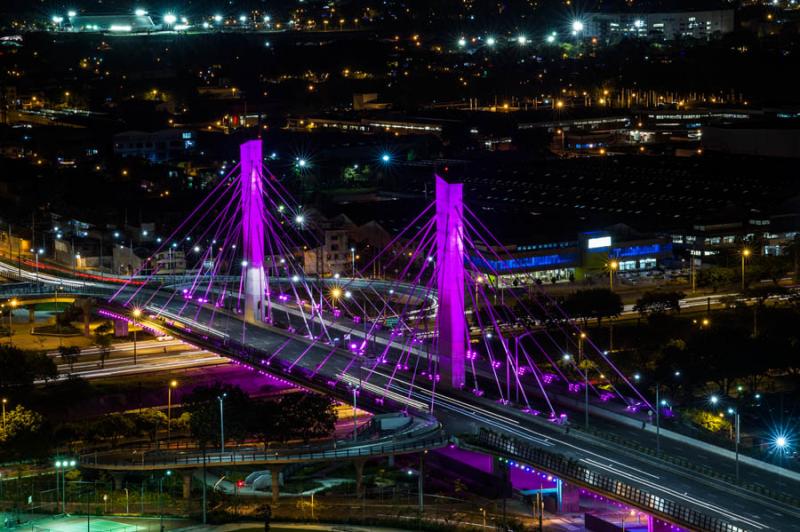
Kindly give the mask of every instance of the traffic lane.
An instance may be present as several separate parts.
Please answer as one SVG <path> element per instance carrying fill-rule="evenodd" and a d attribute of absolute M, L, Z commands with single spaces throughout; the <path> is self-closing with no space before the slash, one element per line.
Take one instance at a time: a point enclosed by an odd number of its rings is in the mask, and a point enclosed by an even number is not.
<path fill-rule="evenodd" d="M 630 456 L 612 445 L 601 441 L 589 441 L 565 433 L 564 428 L 520 412 L 514 412 L 509 416 L 521 422 L 519 426 L 504 427 L 504 431 L 510 434 L 535 443 L 544 436 L 558 453 L 582 461 L 591 468 L 630 484 L 634 483 L 647 491 L 673 500 L 678 499 L 702 511 L 714 511 L 727 519 L 736 518 L 736 522 L 748 529 L 759 529 L 757 525 L 773 530 L 800 530 L 800 512 L 782 508 L 764 508 L 763 501 L 744 493 L 728 490 L 724 485 L 709 485 L 690 473 L 678 472 L 668 464 L 654 463 L 643 457 Z M 496 410 L 490 402 L 490 406 L 489 410 Z"/>
<path fill-rule="evenodd" d="M 497 422 L 495 418 L 492 424 L 505 432 L 541 445 L 543 440 L 557 440 L 557 452 L 583 461 L 588 467 L 651 492 L 655 490 L 662 496 L 673 500 L 677 498 L 701 511 L 711 512 L 750 528 L 761 530 L 771 526 L 785 526 L 792 519 L 783 513 L 775 512 L 769 518 L 771 522 L 761 522 L 762 516 L 751 512 L 752 501 L 742 502 L 736 494 L 719 493 L 697 483 L 695 479 L 669 477 L 664 480 L 669 486 L 661 486 L 653 481 L 661 481 L 661 477 L 649 479 L 647 469 L 653 469 L 653 463 L 633 460 L 628 457 L 624 459 L 616 454 L 612 457 L 608 455 L 608 450 L 596 444 L 586 442 L 574 443 L 574 437 L 565 442 L 562 435 L 550 427 L 538 427 L 534 431 L 528 426 L 513 426 L 505 422 Z M 303 346 L 293 341 L 279 354 L 279 358 L 293 362 L 302 354 L 304 359 L 299 362 L 304 368 L 319 363 L 332 348 L 324 349 L 317 346 Z M 253 326 L 239 322 L 244 336 L 258 347 L 276 346 L 279 342 L 274 339 L 275 334 L 258 326 Z M 328 362 L 322 369 L 323 374 L 334 377 L 347 365 L 335 351 Z M 388 384 L 391 377 L 378 375 L 376 384 Z M 486 426 L 486 419 L 478 415 L 474 421 Z M 702 500 L 690 493 L 704 493 L 708 496 Z M 233 318 L 226 316 L 222 319 L 229 324 Z M 441 395 L 438 404 L 443 404 Z"/>

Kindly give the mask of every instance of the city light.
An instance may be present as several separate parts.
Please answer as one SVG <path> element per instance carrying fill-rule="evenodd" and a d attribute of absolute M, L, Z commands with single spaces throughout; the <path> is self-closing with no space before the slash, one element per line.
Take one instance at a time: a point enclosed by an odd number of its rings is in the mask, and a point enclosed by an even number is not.
<path fill-rule="evenodd" d="M 583 31 L 584 29 L 584 25 L 582 21 L 578 20 L 574 20 L 571 25 L 572 29 L 575 33 L 579 33 Z"/>
<path fill-rule="evenodd" d="M 458 46 L 462 48 L 466 46 L 467 42 L 465 38 L 464 37 L 460 37 L 458 41 Z"/>
<path fill-rule="evenodd" d="M 710 403 L 713 405 L 714 405 L 718 404 L 719 400 L 719 397 L 716 395 L 712 395 L 709 399 Z"/>
<path fill-rule="evenodd" d="M 218 23 L 222 22 L 223 18 L 221 15 L 217 14 L 213 16 L 213 20 Z"/>
<path fill-rule="evenodd" d="M 524 35 L 519 35 L 516 40 L 519 45 L 526 45 L 528 41 L 527 37 Z"/>
<path fill-rule="evenodd" d="M 298 158 L 297 164 L 299 167 L 304 168 L 307 166 L 307 160 L 302 158 L 300 158 L 299 160 Z"/>
<path fill-rule="evenodd" d="M 149 13 L 144 9 L 140 8 L 137 8 L 134 12 L 135 15 L 138 16 L 145 16 Z"/>
<path fill-rule="evenodd" d="M 304 215 L 300 214 L 299 214 L 295 216 L 295 223 L 299 225 L 302 225 L 305 221 Z"/>
<path fill-rule="evenodd" d="M 381 157 L 381 161 L 384 163 L 387 163 L 391 161 L 391 155 L 387 153 L 383 153 Z"/>
<path fill-rule="evenodd" d="M 74 10 L 69 10 L 67 14 L 69 18 L 73 18 L 77 16 L 77 12 Z"/>
<path fill-rule="evenodd" d="M 51 20 L 55 24 L 60 24 L 63 22 L 63 18 L 62 16 L 54 15 Z"/>
<path fill-rule="evenodd" d="M 554 43 L 556 39 L 555 35 L 551 34 L 546 36 L 546 42 L 550 44 Z"/>
<path fill-rule="evenodd" d="M 496 42 L 496 40 L 494 37 L 490 36 L 486 38 L 486 44 L 491 47 L 495 46 Z"/>
<path fill-rule="evenodd" d="M 173 25 L 177 22 L 177 18 L 174 14 L 168 13 L 166 14 L 165 14 L 163 18 L 163 22 L 167 25 Z"/>

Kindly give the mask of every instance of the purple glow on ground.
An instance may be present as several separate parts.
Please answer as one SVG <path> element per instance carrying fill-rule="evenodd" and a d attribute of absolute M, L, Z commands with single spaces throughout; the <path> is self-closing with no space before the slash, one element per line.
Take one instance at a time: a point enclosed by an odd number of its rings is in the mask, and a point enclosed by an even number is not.
<path fill-rule="evenodd" d="M 437 450 L 436 452 L 463 463 L 486 473 L 491 473 L 493 469 L 493 457 L 485 454 L 464 450 L 454 446 L 450 446 Z"/>

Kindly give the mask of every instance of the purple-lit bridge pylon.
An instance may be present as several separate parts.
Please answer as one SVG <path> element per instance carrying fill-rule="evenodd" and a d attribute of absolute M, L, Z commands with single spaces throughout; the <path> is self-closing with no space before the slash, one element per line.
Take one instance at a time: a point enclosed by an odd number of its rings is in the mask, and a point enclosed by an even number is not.
<path fill-rule="evenodd" d="M 700 498 L 708 486 L 702 482 L 697 497 L 678 493 L 665 484 L 681 485 L 691 481 L 672 470 L 657 469 L 649 457 L 631 458 L 614 453 L 615 464 L 631 463 L 627 470 L 597 462 L 608 451 L 601 442 L 564 434 L 571 414 L 603 410 L 642 426 L 648 423 L 647 412 L 654 408 L 584 331 L 528 275 L 514 273 L 521 286 L 511 285 L 506 267 L 514 255 L 498 241 L 463 196 L 463 185 L 436 177 L 436 199 L 359 268 L 340 272 L 306 273 L 306 251 L 321 250 L 313 217 L 300 206 L 284 185 L 264 164 L 260 140 L 242 145 L 241 162 L 221 178 L 145 264 L 142 272 L 110 298 L 108 309 L 116 319 L 130 319 L 134 307 L 142 310 L 138 323 L 158 331 L 167 331 L 256 369 L 347 400 L 350 396 L 375 408 L 435 414 L 451 434 L 474 433 L 485 427 L 586 464 L 662 499 L 676 501 L 735 522 L 742 528 L 760 529 L 751 518 Z M 185 253 L 188 273 L 180 278 L 154 268 L 156 257 Z M 637 503 L 620 495 L 628 505 Z"/>
<path fill-rule="evenodd" d="M 309 341 L 309 347 L 297 354 L 296 366 L 318 348 L 347 353 L 351 361 L 337 380 L 359 367 L 359 384 L 369 383 L 375 374 L 388 373 L 387 391 L 398 388 L 411 399 L 417 386 L 424 388 L 428 403 L 433 403 L 437 387 L 468 390 L 479 396 L 487 394 L 504 404 L 515 403 L 523 410 L 558 420 L 563 414 L 549 395 L 551 389 L 579 395 L 581 391 L 604 403 L 616 399 L 630 411 L 650 407 L 647 401 L 591 340 L 581 341 L 579 327 L 530 278 L 526 291 L 505 286 L 502 265 L 510 254 L 463 201 L 463 185 L 435 176 L 436 198 L 359 271 L 306 275 L 304 250 L 321 250 L 314 224 L 284 186 L 264 165 L 261 140 L 243 143 L 240 163 L 221 179 L 179 227 L 161 245 L 155 255 L 185 253 L 189 274 L 178 284 L 163 283 L 164 275 L 149 262 L 139 278 L 145 282 L 120 289 L 111 300 L 128 307 L 138 306 L 163 319 L 195 322 L 195 326 L 246 343 L 252 326 L 276 328 Z M 376 263 L 390 275 L 366 276 Z M 314 372 L 324 371 L 329 356 L 315 362 Z"/>

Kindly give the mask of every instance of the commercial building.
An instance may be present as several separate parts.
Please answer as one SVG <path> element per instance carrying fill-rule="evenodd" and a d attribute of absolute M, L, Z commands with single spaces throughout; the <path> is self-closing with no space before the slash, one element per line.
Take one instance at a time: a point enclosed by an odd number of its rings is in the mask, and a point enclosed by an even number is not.
<path fill-rule="evenodd" d="M 718 10 L 661 12 L 624 12 L 594 13 L 586 23 L 586 34 L 608 43 L 625 38 L 637 38 L 666 41 L 687 38 L 706 40 L 734 31 L 734 9 L 720 9 Z"/>
<path fill-rule="evenodd" d="M 664 265 L 672 260 L 673 256 L 672 244 L 668 238 L 660 237 L 618 241 L 610 231 L 581 232 L 574 240 L 566 240 L 506 246 L 511 256 L 503 259 L 483 261 L 477 258 L 472 258 L 476 265 L 487 272 L 494 271 L 499 273 L 499 286 L 525 285 L 532 281 L 554 283 L 579 280 L 606 275 L 610 262 L 614 260 L 618 273 L 632 273 L 645 272 Z"/>
<path fill-rule="evenodd" d="M 70 17 L 68 21 L 73 31 L 90 32 L 131 33 L 139 33 L 155 31 L 157 28 L 150 16 L 146 15 L 77 15 L 79 16 Z"/>
<path fill-rule="evenodd" d="M 178 129 L 168 129 L 154 132 L 130 131 L 119 133 L 113 139 L 114 153 L 123 157 L 138 157 L 146 159 L 152 162 L 160 162 L 183 159 L 190 155 L 196 149 L 196 142 L 195 133 L 191 131 Z"/>

